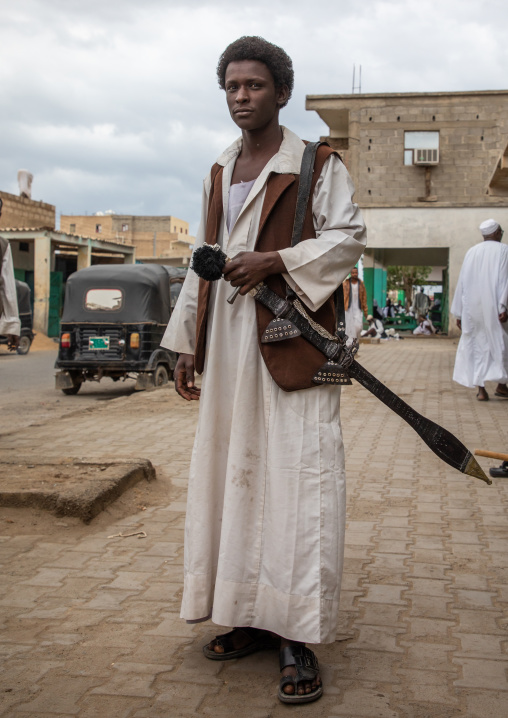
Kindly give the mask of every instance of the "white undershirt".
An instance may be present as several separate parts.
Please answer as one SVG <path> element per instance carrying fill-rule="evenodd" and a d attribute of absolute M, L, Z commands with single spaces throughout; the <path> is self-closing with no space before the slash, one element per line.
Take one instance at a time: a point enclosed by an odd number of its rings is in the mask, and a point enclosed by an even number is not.
<path fill-rule="evenodd" d="M 230 233 L 238 217 L 250 191 L 256 180 L 251 180 L 253 181 L 236 183 L 230 186 L 229 193 L 227 219 L 227 225 L 228 231 Z"/>

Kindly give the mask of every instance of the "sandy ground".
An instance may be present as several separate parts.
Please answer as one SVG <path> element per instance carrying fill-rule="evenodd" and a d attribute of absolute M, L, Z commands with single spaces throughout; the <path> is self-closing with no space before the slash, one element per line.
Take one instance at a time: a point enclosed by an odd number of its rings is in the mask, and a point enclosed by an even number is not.
<path fill-rule="evenodd" d="M 81 519 L 72 517 L 59 518 L 42 509 L 28 508 L 10 508 L 0 507 L 0 534 L 11 537 L 34 533 L 43 535 L 49 540 L 61 536 L 63 527 L 73 540 L 88 536 L 92 530 L 96 529 L 100 531 L 115 522 L 120 521 L 152 507 L 165 505 L 169 502 L 171 487 L 171 483 L 166 472 L 160 469 L 157 473 L 157 479 L 151 482 L 143 481 L 128 490 L 118 498 L 88 524 L 84 524 Z M 38 471 L 38 476 L 44 480 L 44 474 Z M 138 519 L 133 525 L 142 526 Z"/>

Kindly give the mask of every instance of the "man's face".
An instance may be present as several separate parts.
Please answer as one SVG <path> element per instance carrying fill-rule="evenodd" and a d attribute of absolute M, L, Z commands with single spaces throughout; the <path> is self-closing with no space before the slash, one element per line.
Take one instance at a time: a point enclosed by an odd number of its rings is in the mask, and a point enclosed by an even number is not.
<path fill-rule="evenodd" d="M 357 268 L 353 268 L 351 271 L 351 278 L 356 281 L 357 279 L 358 281 L 358 270 Z"/>
<path fill-rule="evenodd" d="M 267 66 L 259 61 L 244 60 L 246 61 L 231 62 L 226 69 L 225 80 L 225 88 L 228 107 L 233 120 L 241 130 L 252 130 L 261 129 L 269 124 L 278 114 L 280 107 L 285 101 L 287 97 L 287 88 L 276 89 L 273 78 Z"/>

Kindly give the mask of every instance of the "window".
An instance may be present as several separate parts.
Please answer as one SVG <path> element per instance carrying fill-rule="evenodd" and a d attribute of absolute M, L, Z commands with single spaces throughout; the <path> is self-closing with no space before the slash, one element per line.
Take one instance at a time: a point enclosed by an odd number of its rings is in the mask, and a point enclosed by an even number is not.
<path fill-rule="evenodd" d="M 129 225 L 127 223 L 123 223 L 125 224 L 122 224 L 122 232 L 127 232 L 129 229 Z"/>
<path fill-rule="evenodd" d="M 188 230 L 186 228 L 185 230 L 185 234 L 187 235 L 188 234 Z"/>
<path fill-rule="evenodd" d="M 19 251 L 22 252 L 29 252 L 29 243 L 27 242 L 19 242 Z"/>
<path fill-rule="evenodd" d="M 86 295 L 85 302 L 85 308 L 94 311 L 115 311 L 121 308 L 123 301 L 123 292 L 119 289 L 89 289 Z"/>
<path fill-rule="evenodd" d="M 405 132 L 404 143 L 404 165 L 412 165 L 413 161 L 414 149 L 439 149 L 439 132 L 435 131 L 424 132 L 413 131 L 409 132 Z"/>
<path fill-rule="evenodd" d="M 71 225 L 70 223 L 70 228 L 69 230 L 71 234 L 75 234 L 76 230 L 76 224 L 72 223 Z"/>
<path fill-rule="evenodd" d="M 96 224 L 96 233 L 101 233 L 102 229 L 102 225 L 100 224 Z"/>

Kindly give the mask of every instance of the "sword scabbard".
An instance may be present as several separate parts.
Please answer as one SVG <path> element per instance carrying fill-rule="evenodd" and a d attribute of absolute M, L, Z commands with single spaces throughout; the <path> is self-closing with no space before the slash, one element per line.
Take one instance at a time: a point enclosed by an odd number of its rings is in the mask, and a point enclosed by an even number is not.
<path fill-rule="evenodd" d="M 411 426 L 434 453 L 446 463 L 461 472 L 480 479 L 488 484 L 493 483 L 485 474 L 468 449 L 450 432 L 417 412 L 369 372 L 354 359 L 355 350 L 345 346 L 345 339 L 329 339 L 313 327 L 310 319 L 296 309 L 292 302 L 280 297 L 262 283 L 250 292 L 254 299 L 264 305 L 278 318 L 284 318 L 297 327 L 303 337 L 323 353 L 328 360 L 314 378 L 315 383 L 340 384 L 350 383 L 348 377 L 354 378 L 363 386 Z"/>

